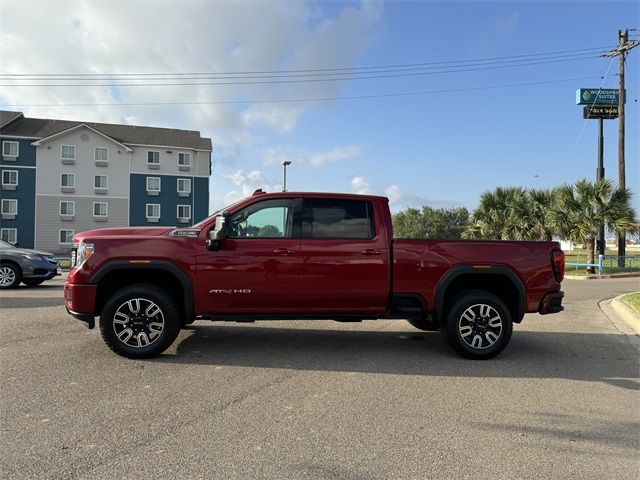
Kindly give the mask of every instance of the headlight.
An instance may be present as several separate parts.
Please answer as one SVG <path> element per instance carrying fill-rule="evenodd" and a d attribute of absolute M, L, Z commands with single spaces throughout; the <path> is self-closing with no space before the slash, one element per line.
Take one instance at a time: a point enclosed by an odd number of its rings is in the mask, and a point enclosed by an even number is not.
<path fill-rule="evenodd" d="M 43 260 L 43 257 L 40 255 L 33 253 L 21 253 L 22 256 L 27 258 L 31 260 Z"/>
<path fill-rule="evenodd" d="M 94 250 L 94 245 L 89 243 L 79 243 L 77 248 L 73 250 L 72 255 L 72 267 L 79 267 L 93 254 Z"/>

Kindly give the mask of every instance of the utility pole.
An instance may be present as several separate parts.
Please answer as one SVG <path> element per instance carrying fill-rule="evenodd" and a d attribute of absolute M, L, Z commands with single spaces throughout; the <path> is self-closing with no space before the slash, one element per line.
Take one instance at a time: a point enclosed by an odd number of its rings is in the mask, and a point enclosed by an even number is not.
<path fill-rule="evenodd" d="M 618 30 L 618 39 L 619 43 L 617 48 L 609 52 L 606 56 L 613 58 L 618 55 L 619 61 L 619 105 L 618 103 L 619 117 L 618 152 L 618 171 L 619 175 L 618 188 L 626 188 L 625 165 L 625 63 L 627 52 L 639 45 L 639 41 L 633 41 L 629 42 L 629 30 Z M 618 256 L 623 257 L 625 254 L 625 249 L 626 235 L 618 235 Z M 624 259 L 619 257 L 618 263 L 619 267 L 624 267 Z"/>

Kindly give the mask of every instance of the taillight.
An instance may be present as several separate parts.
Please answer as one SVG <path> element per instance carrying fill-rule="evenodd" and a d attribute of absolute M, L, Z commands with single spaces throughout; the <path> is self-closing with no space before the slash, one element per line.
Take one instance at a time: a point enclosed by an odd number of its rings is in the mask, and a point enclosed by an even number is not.
<path fill-rule="evenodd" d="M 562 282 L 564 278 L 565 268 L 565 253 L 561 250 L 553 250 L 551 254 L 552 260 L 552 264 L 555 278 L 558 283 Z"/>

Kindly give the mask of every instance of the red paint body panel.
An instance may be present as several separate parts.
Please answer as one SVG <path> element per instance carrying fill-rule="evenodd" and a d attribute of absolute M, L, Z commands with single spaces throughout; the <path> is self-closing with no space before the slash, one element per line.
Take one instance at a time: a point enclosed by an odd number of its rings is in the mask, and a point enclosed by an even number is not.
<path fill-rule="evenodd" d="M 90 282 L 93 276 L 111 261 L 168 261 L 184 272 L 192 289 L 195 315 L 229 314 L 361 314 L 365 316 L 384 316 L 390 313 L 391 294 L 419 294 L 425 300 L 428 310 L 433 309 L 438 284 L 450 269 L 462 265 L 497 266 L 508 268 L 521 280 L 525 290 L 525 311 L 537 312 L 546 294 L 559 291 L 560 285 L 554 278 L 551 262 L 551 251 L 560 247 L 553 242 L 410 240 L 392 240 L 392 225 L 387 199 L 383 197 L 337 194 L 288 192 L 268 195 L 255 195 L 233 205 L 226 213 L 232 214 L 255 202 L 276 198 L 329 198 L 367 200 L 374 206 L 375 237 L 369 240 L 343 239 L 228 238 L 220 242 L 219 251 L 207 250 L 205 241 L 216 220 L 213 216 L 188 230 L 195 236 L 172 236 L 173 228 L 165 227 L 102 229 L 76 234 L 74 242 L 94 243 L 94 253 L 79 267 L 71 271 L 65 290 L 72 293 L 71 311 L 99 314 L 92 309 L 97 287 Z"/>
<path fill-rule="evenodd" d="M 67 282 L 64 288 L 64 299 L 67 310 L 78 313 L 89 314 L 94 314 L 94 308 L 97 285 L 93 284 L 75 284 Z"/>
<path fill-rule="evenodd" d="M 546 293 L 560 290 L 560 284 L 555 281 L 551 265 L 551 250 L 560 246 L 557 242 L 474 241 L 440 240 L 404 240 L 398 239 L 393 241 L 394 265 L 394 278 L 393 289 L 394 293 L 421 293 L 430 309 L 434 304 L 435 294 L 438 283 L 449 269 L 458 265 L 490 265 L 506 267 L 516 274 L 524 285 L 526 294 L 525 312 L 537 312 L 540 302 Z"/>

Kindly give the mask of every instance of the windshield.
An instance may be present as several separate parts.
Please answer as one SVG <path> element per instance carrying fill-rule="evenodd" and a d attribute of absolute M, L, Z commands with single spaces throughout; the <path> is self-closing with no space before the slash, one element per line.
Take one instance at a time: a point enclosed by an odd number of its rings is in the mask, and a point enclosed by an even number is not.
<path fill-rule="evenodd" d="M 15 246 L 9 243 L 2 240 L 0 240 L 0 249 L 11 249 L 16 248 Z"/>

